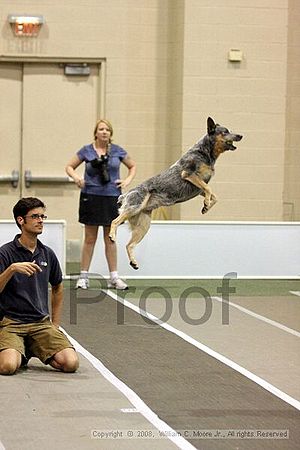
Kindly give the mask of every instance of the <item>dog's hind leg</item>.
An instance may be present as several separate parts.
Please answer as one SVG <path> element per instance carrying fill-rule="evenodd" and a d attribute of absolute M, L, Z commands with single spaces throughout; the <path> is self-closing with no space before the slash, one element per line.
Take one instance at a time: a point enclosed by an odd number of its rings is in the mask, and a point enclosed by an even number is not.
<path fill-rule="evenodd" d="M 141 241 L 148 231 L 151 223 L 151 212 L 140 212 L 140 213 L 128 219 L 130 225 L 132 230 L 132 235 L 130 240 L 126 246 L 127 252 L 129 258 L 130 264 L 134 269 L 138 270 L 138 264 L 134 256 L 134 249 L 137 244 Z"/>
<path fill-rule="evenodd" d="M 143 209 L 146 205 L 150 197 L 150 193 L 147 192 L 144 198 L 140 196 L 136 197 L 136 191 L 133 191 L 127 195 L 119 211 L 120 213 L 118 217 L 111 222 L 109 237 L 112 242 L 116 242 L 116 231 L 118 226 L 127 220 L 129 221 L 130 218 L 135 216 L 139 214 Z"/>
<path fill-rule="evenodd" d="M 112 242 L 115 242 L 116 240 L 116 233 L 117 227 L 125 221 L 128 220 L 128 216 L 126 212 L 122 213 L 115 219 L 111 222 L 109 237 Z"/>

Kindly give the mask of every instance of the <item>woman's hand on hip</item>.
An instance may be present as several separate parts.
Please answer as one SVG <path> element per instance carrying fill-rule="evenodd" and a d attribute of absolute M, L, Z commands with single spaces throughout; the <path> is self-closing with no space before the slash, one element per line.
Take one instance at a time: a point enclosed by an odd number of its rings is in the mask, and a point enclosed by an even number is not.
<path fill-rule="evenodd" d="M 74 180 L 76 184 L 80 189 L 84 187 L 85 186 L 85 182 L 83 178 L 79 178 L 75 180 Z"/>

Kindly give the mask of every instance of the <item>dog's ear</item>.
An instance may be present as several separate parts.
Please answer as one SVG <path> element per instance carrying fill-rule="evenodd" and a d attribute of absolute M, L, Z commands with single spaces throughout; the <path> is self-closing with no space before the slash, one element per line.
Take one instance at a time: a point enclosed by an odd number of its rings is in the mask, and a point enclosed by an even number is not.
<path fill-rule="evenodd" d="M 208 117 L 207 122 L 207 132 L 209 135 L 214 133 L 215 131 L 216 125 L 211 117 Z"/>

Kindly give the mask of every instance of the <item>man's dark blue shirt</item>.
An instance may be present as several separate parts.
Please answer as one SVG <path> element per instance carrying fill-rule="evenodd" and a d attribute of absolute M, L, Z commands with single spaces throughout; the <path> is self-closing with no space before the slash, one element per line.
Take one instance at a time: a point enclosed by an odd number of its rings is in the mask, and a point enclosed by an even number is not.
<path fill-rule="evenodd" d="M 37 247 L 33 253 L 21 245 L 19 241 L 20 235 L 17 235 L 14 240 L 0 247 L 0 273 L 4 272 L 11 264 L 21 262 L 34 262 L 42 268 L 42 272 L 38 272 L 31 276 L 19 273 L 15 273 L 9 281 L 0 295 L 0 318 L 4 316 L 24 323 L 28 323 L 38 321 L 49 315 L 48 298 L 48 282 L 54 287 L 62 282 L 62 274 L 58 259 L 52 249 L 37 240 Z"/>

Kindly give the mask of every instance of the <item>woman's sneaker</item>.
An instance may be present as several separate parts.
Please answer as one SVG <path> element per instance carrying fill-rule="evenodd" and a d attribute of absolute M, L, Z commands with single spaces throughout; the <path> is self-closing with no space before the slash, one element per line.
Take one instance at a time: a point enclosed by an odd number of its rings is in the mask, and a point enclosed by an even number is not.
<path fill-rule="evenodd" d="M 120 278 L 116 278 L 111 280 L 108 282 L 108 288 L 111 288 L 119 290 L 127 290 L 128 288 L 127 284 L 123 282 Z"/>
<path fill-rule="evenodd" d="M 89 282 L 88 278 L 79 278 L 77 281 L 76 285 L 76 289 L 80 288 L 83 289 L 88 289 L 89 287 Z"/>

